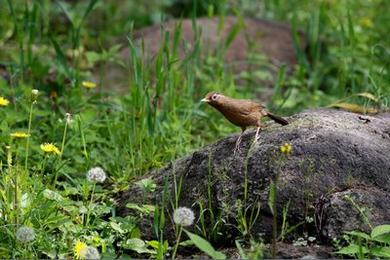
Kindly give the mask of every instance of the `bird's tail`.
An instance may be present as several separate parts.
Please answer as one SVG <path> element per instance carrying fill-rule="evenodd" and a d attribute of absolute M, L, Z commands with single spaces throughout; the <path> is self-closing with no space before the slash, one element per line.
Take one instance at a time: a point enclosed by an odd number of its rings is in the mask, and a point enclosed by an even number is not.
<path fill-rule="evenodd" d="M 285 125 L 289 124 L 287 120 L 281 117 L 275 115 L 269 112 L 267 112 L 267 116 L 273 120 L 277 123 L 282 124 L 280 125 Z"/>

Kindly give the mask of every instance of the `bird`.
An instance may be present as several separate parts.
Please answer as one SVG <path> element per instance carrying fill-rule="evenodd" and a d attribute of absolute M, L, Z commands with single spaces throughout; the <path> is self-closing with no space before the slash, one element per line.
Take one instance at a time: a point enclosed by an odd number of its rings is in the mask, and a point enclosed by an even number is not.
<path fill-rule="evenodd" d="M 217 110 L 229 121 L 233 124 L 241 128 L 241 132 L 236 142 L 234 153 L 240 150 L 240 144 L 244 133 L 247 128 L 253 126 L 257 127 L 255 138 L 255 141 L 257 141 L 259 137 L 259 132 L 262 127 L 261 122 L 261 118 L 265 116 L 269 117 L 277 123 L 283 125 L 290 124 L 287 120 L 279 116 L 275 115 L 268 111 L 266 109 L 262 104 L 255 102 L 251 100 L 243 99 L 236 99 L 226 96 L 217 92 L 210 92 L 200 101 L 206 103 L 213 107 Z"/>

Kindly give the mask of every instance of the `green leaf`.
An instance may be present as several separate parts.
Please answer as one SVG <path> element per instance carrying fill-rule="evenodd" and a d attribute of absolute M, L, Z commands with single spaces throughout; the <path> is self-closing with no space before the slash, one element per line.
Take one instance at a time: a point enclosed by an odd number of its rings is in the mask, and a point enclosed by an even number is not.
<path fill-rule="evenodd" d="M 344 232 L 344 233 L 354 236 L 362 238 L 367 240 L 371 240 L 371 237 L 367 234 L 363 232 L 355 231 L 350 231 L 348 232 Z"/>
<path fill-rule="evenodd" d="M 140 206 L 134 203 L 127 203 L 126 206 L 128 208 L 133 209 L 145 214 L 149 214 L 154 212 L 155 208 L 155 206 L 151 205 L 147 205 L 147 204 Z"/>
<path fill-rule="evenodd" d="M 348 246 L 343 248 L 336 252 L 337 253 L 339 254 L 350 255 L 358 254 L 360 252 L 359 247 L 359 246 L 355 244 L 352 244 Z M 365 253 L 363 254 L 368 253 L 368 249 L 364 247 L 362 247 L 362 252 Z"/>
<path fill-rule="evenodd" d="M 143 240 L 136 238 L 133 238 L 126 240 L 126 242 L 121 246 L 126 249 L 132 250 L 140 254 L 145 253 L 147 253 L 152 254 L 156 252 L 147 248 L 145 243 Z"/>
<path fill-rule="evenodd" d="M 372 230 L 371 235 L 372 238 L 389 233 L 390 233 L 390 225 L 388 224 L 384 224 L 386 225 L 381 225 L 377 226 Z"/>
<path fill-rule="evenodd" d="M 376 241 L 381 243 L 385 243 L 390 244 L 390 233 L 388 233 L 386 234 L 380 235 L 373 238 L 370 240 Z"/>
<path fill-rule="evenodd" d="M 111 228 L 119 233 L 124 234 L 125 232 L 126 231 L 122 229 L 120 225 L 121 224 L 119 224 L 115 222 L 110 222 L 110 224 Z"/>
<path fill-rule="evenodd" d="M 274 214 L 274 210 L 276 201 L 276 186 L 275 182 L 271 180 L 270 187 L 269 195 L 268 200 L 268 205 L 272 214 Z"/>
<path fill-rule="evenodd" d="M 150 241 L 148 241 L 147 244 L 155 249 L 158 249 L 160 243 L 158 242 L 160 241 L 154 240 Z"/>
<path fill-rule="evenodd" d="M 188 231 L 183 229 L 193 243 L 201 250 L 205 253 L 207 254 L 214 259 L 226 259 L 226 255 L 218 251 L 216 251 L 208 241 L 201 237 Z"/>
<path fill-rule="evenodd" d="M 386 258 L 388 258 L 389 260 L 390 256 L 390 247 L 375 247 L 377 248 L 373 248 L 370 250 L 370 254 L 374 256 Z"/>

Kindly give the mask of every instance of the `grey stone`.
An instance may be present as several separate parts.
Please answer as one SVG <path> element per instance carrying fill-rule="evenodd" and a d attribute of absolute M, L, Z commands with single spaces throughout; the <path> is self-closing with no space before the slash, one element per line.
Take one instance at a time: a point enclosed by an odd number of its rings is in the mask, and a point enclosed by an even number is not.
<path fill-rule="evenodd" d="M 256 205 L 260 205 L 260 215 L 251 228 L 250 233 L 255 236 L 262 234 L 264 241 L 270 241 L 272 226 L 272 215 L 268 205 L 269 183 L 278 176 L 276 201 L 279 226 L 280 228 L 283 208 L 289 202 L 287 218 L 290 227 L 296 224 L 306 222 L 289 235 L 296 238 L 302 235 L 303 231 L 316 238 L 316 242 L 329 244 L 331 239 L 348 230 L 358 230 L 369 231 L 371 226 L 390 222 L 390 118 L 387 113 L 374 116 L 365 116 L 369 121 L 360 119 L 358 114 L 338 110 L 318 109 L 303 112 L 288 118 L 290 125 L 282 126 L 272 123 L 267 123 L 266 128 L 262 130 L 260 140 L 253 144 L 254 130 L 244 134 L 241 153 L 234 155 L 233 151 L 237 135 L 231 136 L 216 142 L 170 164 L 164 168 L 145 174 L 157 182 L 156 193 L 147 195 L 146 203 L 160 204 L 165 182 L 169 191 L 167 210 L 171 212 L 171 203 L 174 199 L 173 184 L 175 179 L 182 182 L 179 206 L 191 207 L 199 218 L 199 204 L 206 208 L 211 204 L 214 214 L 224 219 L 223 237 L 227 240 L 241 234 L 235 228 L 244 208 L 256 209 Z M 146 197 L 135 186 L 118 196 L 120 215 L 130 214 L 124 205 L 129 202 L 142 203 Z M 151 229 L 151 219 L 146 219 L 142 226 L 143 234 L 153 236 Z M 280 146 L 289 142 L 293 148 L 291 154 L 285 155 L 280 152 Z M 172 235 L 172 224 L 167 214 L 167 236 Z M 205 223 L 211 223 L 210 215 L 205 213 Z M 313 219 L 312 223 L 304 220 Z"/>

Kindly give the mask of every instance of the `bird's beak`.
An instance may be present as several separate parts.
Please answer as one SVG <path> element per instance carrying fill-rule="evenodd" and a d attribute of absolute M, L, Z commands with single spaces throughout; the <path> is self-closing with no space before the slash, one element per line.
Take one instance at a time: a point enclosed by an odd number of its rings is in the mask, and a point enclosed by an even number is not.
<path fill-rule="evenodd" d="M 203 102 L 208 103 L 209 101 L 209 99 L 205 98 L 204 98 L 200 101 Z"/>

